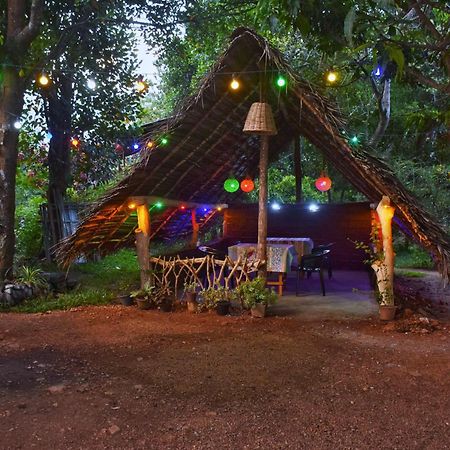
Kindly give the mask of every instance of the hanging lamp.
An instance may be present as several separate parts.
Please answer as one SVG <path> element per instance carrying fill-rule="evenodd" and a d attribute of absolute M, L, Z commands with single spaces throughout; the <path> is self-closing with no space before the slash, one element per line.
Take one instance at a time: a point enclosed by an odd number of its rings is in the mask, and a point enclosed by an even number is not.
<path fill-rule="evenodd" d="M 264 102 L 254 102 L 251 106 L 247 116 L 243 130 L 245 133 L 259 135 L 268 135 L 268 136 L 277 134 L 277 130 L 273 116 L 271 107 L 268 103 Z"/>
<path fill-rule="evenodd" d="M 328 191 L 331 187 L 332 183 L 331 179 L 327 176 L 326 172 L 321 172 L 321 174 L 319 178 L 315 180 L 315 186 L 319 191 L 324 192 Z"/>

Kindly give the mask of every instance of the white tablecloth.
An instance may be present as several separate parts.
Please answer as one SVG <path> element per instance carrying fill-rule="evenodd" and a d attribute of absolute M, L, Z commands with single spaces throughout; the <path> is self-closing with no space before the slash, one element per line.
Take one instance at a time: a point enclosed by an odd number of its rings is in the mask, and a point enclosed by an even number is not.
<path fill-rule="evenodd" d="M 300 238 L 275 237 L 270 237 L 266 239 L 268 243 L 279 243 L 293 245 L 296 251 L 298 260 L 299 258 L 300 260 L 302 256 L 306 254 L 310 254 L 314 246 L 314 244 L 311 238 L 304 237 Z"/>
<path fill-rule="evenodd" d="M 267 270 L 270 272 L 286 272 L 290 271 L 292 263 L 297 254 L 294 246 L 289 244 L 275 243 L 271 243 L 267 245 Z M 249 260 L 256 259 L 257 251 L 257 244 L 253 243 L 241 243 L 228 247 L 228 255 L 232 260 L 237 261 L 240 256 L 243 259 L 246 255 Z"/>

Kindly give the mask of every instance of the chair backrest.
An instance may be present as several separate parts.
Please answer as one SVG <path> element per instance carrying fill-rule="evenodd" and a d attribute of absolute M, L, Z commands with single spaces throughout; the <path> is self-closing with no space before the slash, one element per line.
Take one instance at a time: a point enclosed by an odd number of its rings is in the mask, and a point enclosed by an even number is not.
<path fill-rule="evenodd" d="M 329 250 L 330 251 L 332 247 L 336 243 L 329 243 L 327 244 L 319 245 L 313 248 L 311 252 L 313 254 L 319 254 L 325 250 Z"/>
<path fill-rule="evenodd" d="M 300 269 L 305 270 L 320 270 L 324 266 L 326 258 L 329 254 L 331 250 L 325 249 L 318 253 L 313 254 L 305 255 L 301 258 Z"/>
<path fill-rule="evenodd" d="M 225 256 L 225 253 L 215 248 L 207 246 L 199 246 L 198 249 L 199 250 L 203 253 L 216 256 L 223 257 Z"/>

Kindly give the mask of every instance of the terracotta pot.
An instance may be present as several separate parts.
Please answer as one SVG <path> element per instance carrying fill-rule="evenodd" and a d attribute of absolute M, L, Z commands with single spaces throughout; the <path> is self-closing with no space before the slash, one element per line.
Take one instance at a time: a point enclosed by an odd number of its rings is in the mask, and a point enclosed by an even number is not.
<path fill-rule="evenodd" d="M 196 313 L 198 309 L 198 304 L 196 300 L 192 301 L 187 300 L 187 306 L 188 312 L 192 313 Z"/>
<path fill-rule="evenodd" d="M 379 314 L 380 320 L 386 321 L 390 321 L 395 319 L 396 306 L 394 305 L 380 305 L 379 308 Z"/>
<path fill-rule="evenodd" d="M 216 307 L 216 313 L 219 315 L 224 315 L 222 316 L 229 314 L 230 307 L 231 303 L 229 301 L 225 300 L 221 300 L 217 302 Z"/>
<path fill-rule="evenodd" d="M 258 303 L 253 307 L 251 309 L 251 313 L 252 317 L 259 318 L 264 318 L 266 314 L 267 305 L 263 303 Z"/>
<path fill-rule="evenodd" d="M 151 305 L 150 300 L 146 299 L 138 298 L 136 298 L 136 302 L 138 309 L 145 310 L 146 310 L 150 309 Z"/>

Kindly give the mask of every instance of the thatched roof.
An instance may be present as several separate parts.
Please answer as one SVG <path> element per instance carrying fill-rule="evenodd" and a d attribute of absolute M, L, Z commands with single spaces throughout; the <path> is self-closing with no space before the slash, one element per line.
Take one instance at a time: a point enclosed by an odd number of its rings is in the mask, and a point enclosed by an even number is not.
<path fill-rule="evenodd" d="M 81 253 L 106 252 L 132 241 L 136 220 L 127 206 L 128 197 L 149 195 L 183 201 L 214 203 L 234 203 L 240 195 L 224 192 L 223 183 L 231 172 L 238 177 L 256 174 L 259 155 L 259 138 L 242 133 L 242 129 L 250 105 L 259 99 L 259 88 L 261 77 L 266 80 L 268 86 L 274 86 L 273 80 L 280 72 L 288 78 L 287 89 L 269 88 L 267 101 L 271 104 L 279 133 L 270 139 L 270 157 L 273 161 L 299 133 L 315 145 L 343 176 L 371 201 L 378 202 L 383 195 L 388 195 L 397 208 L 396 216 L 402 223 L 402 229 L 415 239 L 433 255 L 444 278 L 448 279 L 450 268 L 450 238 L 430 215 L 420 207 L 418 201 L 402 185 L 390 168 L 367 149 L 350 147 L 343 133 L 345 125 L 336 108 L 308 83 L 300 78 L 286 62 L 281 54 L 264 39 L 249 29 L 239 28 L 233 34 L 228 48 L 202 82 L 196 94 L 185 101 L 173 117 L 160 123 L 159 127 L 152 126 L 142 140 L 143 147 L 150 138 L 158 144 L 152 148 L 142 150 L 142 157 L 130 174 L 92 206 L 74 235 L 62 242 L 57 253 L 60 263 L 69 264 Z M 167 229 L 178 210 L 174 207 L 152 216 L 152 230 L 160 231 Z M 243 88 L 235 92 L 230 91 L 229 84 L 232 74 L 239 78 Z M 160 139 L 167 136 L 168 144 L 163 145 Z"/>

